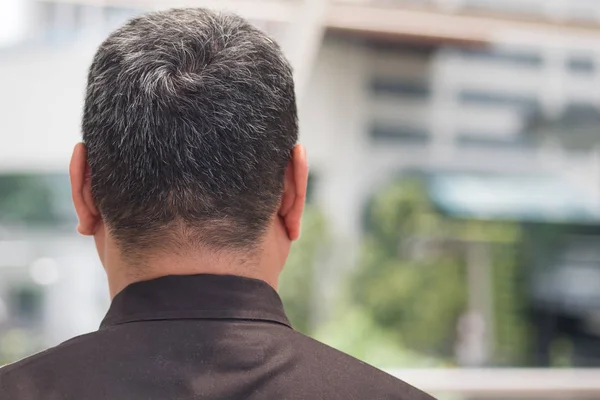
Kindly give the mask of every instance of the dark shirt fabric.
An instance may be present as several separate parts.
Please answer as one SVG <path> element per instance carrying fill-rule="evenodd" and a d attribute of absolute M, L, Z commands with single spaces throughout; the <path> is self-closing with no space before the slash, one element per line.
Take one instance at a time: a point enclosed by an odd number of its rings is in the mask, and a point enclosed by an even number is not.
<path fill-rule="evenodd" d="M 427 400 L 431 397 L 393 377 L 347 355 L 311 339 L 293 330 L 286 316 L 279 295 L 266 282 L 231 276 L 196 275 L 192 276 L 172 276 L 132 284 L 116 296 L 98 331 L 74 338 L 56 347 L 0 369 L 0 400 L 190 400 L 195 399 L 251 400 L 262 399 L 285 400 L 371 400 L 382 399 Z"/>

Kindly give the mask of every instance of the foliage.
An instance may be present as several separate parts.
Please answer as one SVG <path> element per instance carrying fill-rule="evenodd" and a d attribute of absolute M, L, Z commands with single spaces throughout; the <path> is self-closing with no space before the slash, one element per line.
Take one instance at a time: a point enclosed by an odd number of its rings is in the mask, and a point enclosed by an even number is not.
<path fill-rule="evenodd" d="M 367 218 L 369 227 L 365 240 L 363 255 L 358 272 L 352 283 L 352 291 L 356 303 L 368 310 L 376 324 L 387 331 L 394 340 L 420 353 L 447 357 L 451 355 L 456 320 L 465 307 L 466 299 L 465 272 L 455 249 L 451 246 L 445 248 L 439 243 L 426 244 L 429 238 L 448 235 L 452 227 L 445 218 L 437 213 L 429 201 L 423 188 L 418 182 L 406 181 L 390 187 L 374 198 L 368 210 Z"/>
<path fill-rule="evenodd" d="M 409 350 L 402 346 L 389 331 L 376 324 L 368 311 L 357 307 L 346 307 L 335 314 L 336 318 L 318 329 L 314 335 L 316 339 L 372 365 L 386 369 L 408 367 L 406 368 L 423 367 L 438 367 L 444 365 L 437 359 L 424 357 L 420 354 Z"/>
<path fill-rule="evenodd" d="M 313 334 L 314 328 L 313 318 L 315 301 L 317 295 L 316 272 L 323 250 L 327 248 L 327 233 L 323 216 L 314 206 L 308 205 L 303 218 L 302 233 L 301 239 L 293 245 L 290 255 L 280 279 L 280 293 L 285 306 L 286 312 L 295 329 L 306 334 Z"/>
<path fill-rule="evenodd" d="M 400 347 L 404 346 L 420 354 L 449 360 L 453 359 L 457 320 L 467 308 L 466 253 L 467 243 L 478 242 L 488 243 L 491 250 L 495 328 L 494 334 L 495 362 L 505 364 L 520 362 L 526 351 L 527 326 L 524 316 L 523 282 L 519 275 L 517 251 L 520 238 L 519 226 L 513 223 L 455 219 L 439 212 L 431 202 L 422 183 L 416 180 L 403 180 L 386 188 L 375 196 L 367 209 L 365 242 L 358 270 L 351 283 L 350 290 L 353 302 L 370 316 L 374 324 L 389 338 Z"/>
<path fill-rule="evenodd" d="M 529 352 L 530 327 L 526 318 L 527 309 L 525 270 L 524 266 L 519 259 L 519 246 L 513 245 L 493 249 L 492 284 L 495 321 L 494 330 L 495 335 L 494 352 L 494 364 L 499 365 L 526 365 Z"/>
<path fill-rule="evenodd" d="M 13 328 L 0 332 L 0 366 L 8 364 L 16 361 L 41 350 L 38 345 L 40 338 L 28 331 L 15 328 Z"/>

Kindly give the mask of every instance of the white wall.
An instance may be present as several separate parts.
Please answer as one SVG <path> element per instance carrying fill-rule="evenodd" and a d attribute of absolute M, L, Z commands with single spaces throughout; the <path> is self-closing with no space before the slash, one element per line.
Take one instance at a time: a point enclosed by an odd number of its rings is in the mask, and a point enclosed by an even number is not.
<path fill-rule="evenodd" d="M 351 239 L 359 229 L 360 217 L 356 211 L 361 207 L 363 198 L 362 183 L 367 163 L 367 138 L 365 131 L 367 111 L 365 91 L 366 83 L 366 55 L 362 48 L 350 43 L 333 40 L 327 40 L 322 48 L 305 96 L 305 100 L 300 106 L 301 140 L 307 147 L 310 164 L 317 178 L 318 190 L 316 194 L 316 200 L 333 223 L 336 236 Z"/>
<path fill-rule="evenodd" d="M 27 2 L 22 0 L 2 0 L 0 3 L 0 46 L 17 43 L 27 34 L 26 16 L 28 8 Z"/>
<path fill-rule="evenodd" d="M 45 310 L 44 333 L 45 346 L 54 346 L 72 337 L 97 330 L 101 321 L 106 313 L 110 302 L 108 286 L 104 272 L 98 258 L 91 238 L 75 237 L 65 238 L 58 243 L 60 247 L 53 243 L 54 249 L 47 249 L 47 255 L 55 261 L 58 268 L 58 277 L 57 281 L 46 287 L 44 306 Z"/>
<path fill-rule="evenodd" d="M 80 137 L 80 118 L 83 102 L 87 69 L 92 58 L 94 49 L 92 45 L 55 49 L 23 49 L 0 52 L 0 170 L 47 170 L 52 169 L 65 170 L 73 147 Z"/>

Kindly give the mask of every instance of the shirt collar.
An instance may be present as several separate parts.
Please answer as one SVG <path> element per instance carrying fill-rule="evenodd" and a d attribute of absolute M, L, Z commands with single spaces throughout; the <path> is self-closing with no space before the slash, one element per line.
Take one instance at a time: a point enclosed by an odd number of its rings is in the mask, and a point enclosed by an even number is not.
<path fill-rule="evenodd" d="M 152 280 L 133 283 L 115 296 L 107 314 L 101 324 L 100 329 L 121 324 L 138 321 L 184 319 L 226 319 L 255 320 L 279 323 L 291 328 L 291 324 L 285 314 L 282 302 L 276 291 L 264 281 L 228 275 L 207 275 L 167 276 Z"/>

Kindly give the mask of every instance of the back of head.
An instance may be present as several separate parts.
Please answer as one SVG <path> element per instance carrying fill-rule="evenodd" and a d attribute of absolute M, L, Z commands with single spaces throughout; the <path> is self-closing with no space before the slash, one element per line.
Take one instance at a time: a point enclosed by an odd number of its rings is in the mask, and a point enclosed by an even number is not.
<path fill-rule="evenodd" d="M 98 50 L 90 70 L 83 119 L 83 137 L 88 153 L 93 197 L 109 230 L 123 251 L 170 246 L 205 245 L 220 249 L 248 248 L 255 245 L 271 220 L 281 197 L 285 170 L 298 135 L 296 106 L 291 68 L 275 42 L 241 18 L 233 15 L 215 13 L 204 9 L 176 9 L 144 15 L 131 21 L 108 37 Z"/>

